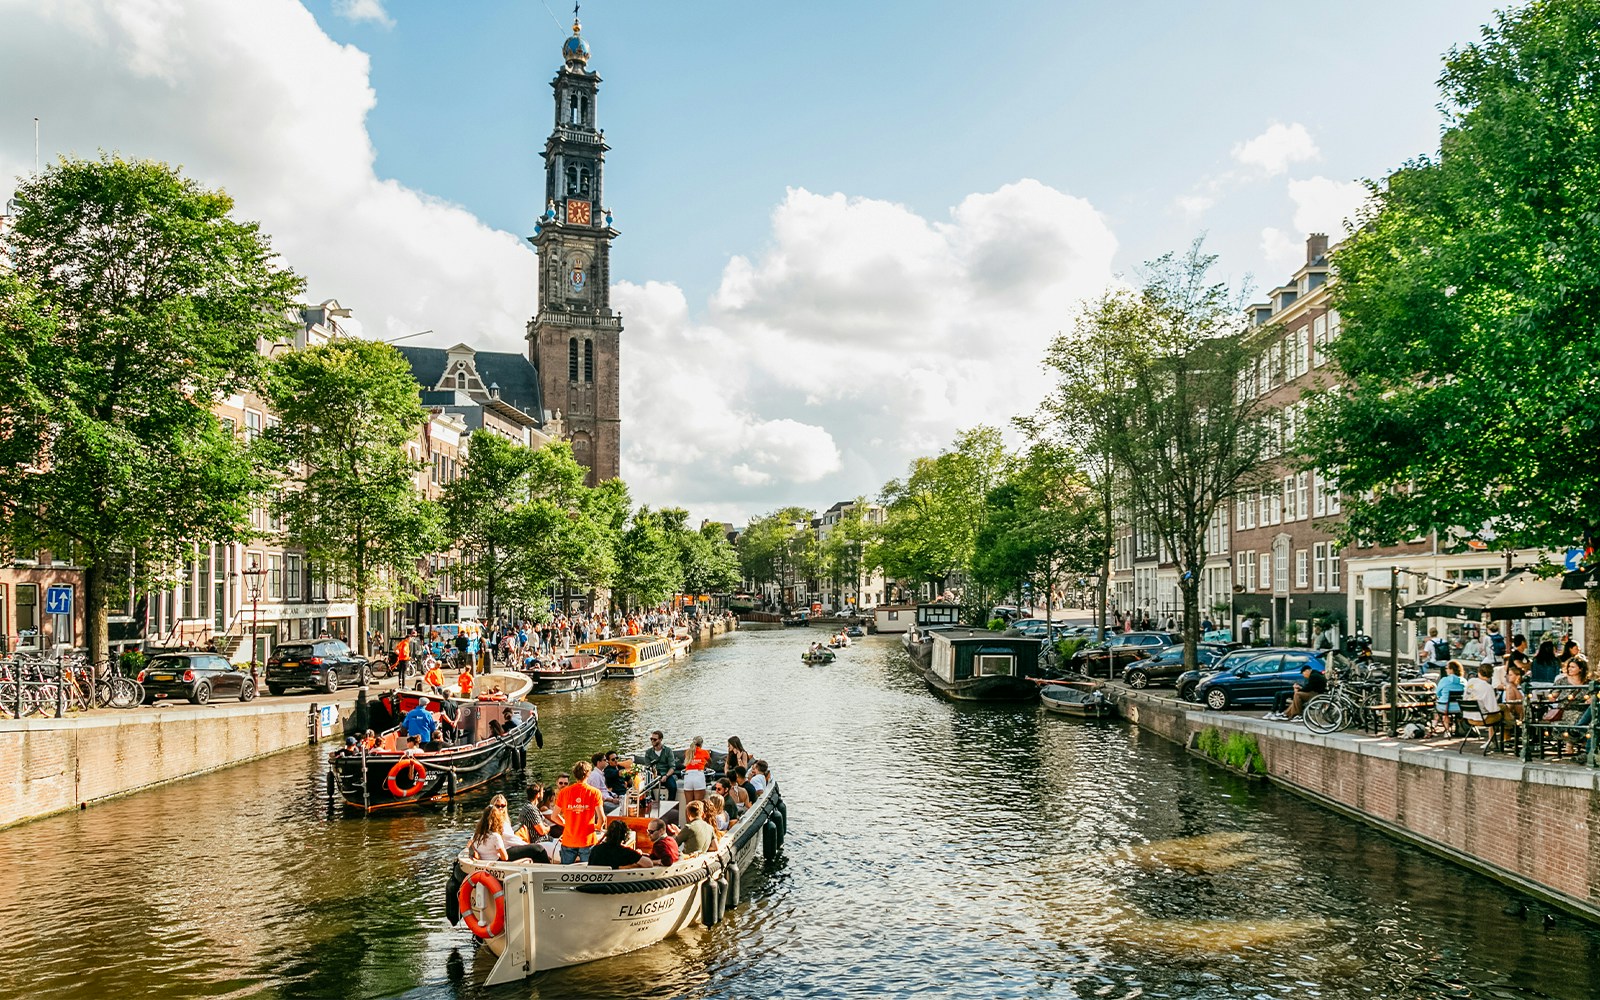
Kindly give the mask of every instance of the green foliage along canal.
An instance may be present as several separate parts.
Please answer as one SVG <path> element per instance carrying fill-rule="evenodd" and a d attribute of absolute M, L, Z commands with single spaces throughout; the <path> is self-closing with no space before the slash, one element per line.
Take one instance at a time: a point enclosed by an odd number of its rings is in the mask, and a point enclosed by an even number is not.
<path fill-rule="evenodd" d="M 1085 724 L 1022 707 L 955 707 L 932 698 L 893 639 L 868 639 L 825 667 L 805 667 L 797 654 L 815 634 L 792 631 L 736 634 L 653 676 L 542 702 L 547 745 L 529 764 L 548 775 L 594 748 L 642 746 L 645 732 L 660 726 L 676 744 L 701 734 L 714 746 L 733 733 L 773 765 L 791 808 L 786 858 L 745 883 L 752 898 L 713 930 L 699 928 L 640 953 L 487 992 L 472 986 L 473 939 L 443 920 L 440 891 L 449 861 L 466 837 L 471 810 L 330 820 L 320 795 L 323 749 L 293 752 L 0 833 L 10 905 L 0 917 L 0 997 L 694 997 L 967 995 L 989 997 L 1594 997 L 1600 933 L 1562 914 L 1546 927 L 1543 911 L 1505 888 L 1262 784 L 1247 781 L 1121 723 Z"/>

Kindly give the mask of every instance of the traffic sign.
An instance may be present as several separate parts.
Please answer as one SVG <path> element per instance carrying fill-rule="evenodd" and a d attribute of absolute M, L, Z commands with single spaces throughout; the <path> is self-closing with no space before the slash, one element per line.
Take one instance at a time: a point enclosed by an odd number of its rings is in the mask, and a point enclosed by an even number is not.
<path fill-rule="evenodd" d="M 54 615 L 68 615 L 72 613 L 73 597 L 73 588 L 69 586 L 49 586 L 46 592 L 46 613 Z"/>
<path fill-rule="evenodd" d="M 1564 569 L 1568 572 L 1576 572 L 1580 567 L 1583 556 L 1583 550 L 1578 548 L 1569 548 L 1565 554 L 1564 563 Z"/>

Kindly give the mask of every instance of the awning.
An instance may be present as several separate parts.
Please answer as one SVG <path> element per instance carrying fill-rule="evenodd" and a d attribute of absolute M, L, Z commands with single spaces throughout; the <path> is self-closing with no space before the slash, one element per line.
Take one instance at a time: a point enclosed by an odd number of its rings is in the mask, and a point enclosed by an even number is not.
<path fill-rule="evenodd" d="M 1586 602 L 1582 592 L 1563 590 L 1559 579 L 1538 577 L 1526 570 L 1517 570 L 1494 581 L 1456 589 L 1429 599 L 1407 605 L 1403 611 L 1409 619 L 1448 618 L 1464 621 L 1478 621 L 1486 614 L 1491 620 L 1504 620 L 1576 616 L 1585 614 Z"/>

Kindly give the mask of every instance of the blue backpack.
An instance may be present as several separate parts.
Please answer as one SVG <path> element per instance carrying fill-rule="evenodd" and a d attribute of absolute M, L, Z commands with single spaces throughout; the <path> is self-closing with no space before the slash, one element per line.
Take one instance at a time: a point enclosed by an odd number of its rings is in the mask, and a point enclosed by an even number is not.
<path fill-rule="evenodd" d="M 1496 656 L 1503 658 L 1506 653 L 1506 642 L 1504 636 L 1498 632 L 1490 633 L 1490 640 Z"/>

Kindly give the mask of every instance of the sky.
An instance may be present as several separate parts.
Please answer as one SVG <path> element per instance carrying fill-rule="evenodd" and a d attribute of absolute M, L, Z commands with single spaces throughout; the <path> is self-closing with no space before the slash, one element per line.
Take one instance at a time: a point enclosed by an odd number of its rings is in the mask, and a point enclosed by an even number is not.
<path fill-rule="evenodd" d="M 623 474 L 636 501 L 736 523 L 788 504 L 819 508 L 878 489 L 969 427 L 1030 412 L 1050 387 L 1040 358 L 1086 296 L 1138 276 L 1140 264 L 1204 236 L 1223 280 L 1262 294 L 1302 264 L 1307 232 L 1339 234 L 1363 201 L 1363 184 L 1438 146 L 1441 56 L 1473 39 L 1501 4 L 1468 0 L 1355 1 L 1298 8 L 1248 0 L 1211 4 L 1124 0 L 701 2 L 590 0 L 580 13 L 601 88 L 597 111 L 609 145 L 605 187 L 615 222 L 612 305 L 623 314 Z M 308 280 L 307 301 L 338 298 L 366 336 L 388 339 L 431 329 L 408 344 L 523 351 L 524 324 L 536 309 L 535 255 L 523 240 L 542 209 L 542 146 L 554 120 L 551 90 L 572 8 L 541 0 L 0 0 L 0 199 L 33 165 L 36 115 L 42 159 L 107 151 L 168 161 L 236 198 L 239 215 L 260 220 L 285 262 Z"/>

